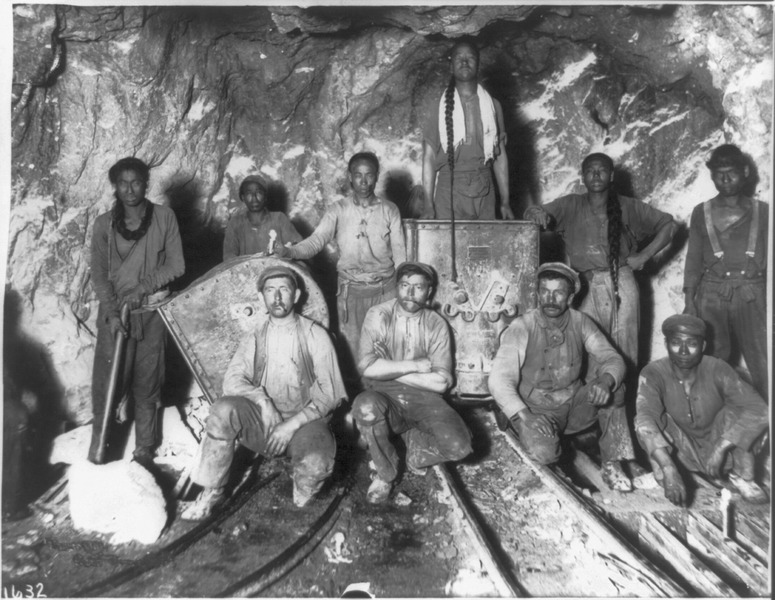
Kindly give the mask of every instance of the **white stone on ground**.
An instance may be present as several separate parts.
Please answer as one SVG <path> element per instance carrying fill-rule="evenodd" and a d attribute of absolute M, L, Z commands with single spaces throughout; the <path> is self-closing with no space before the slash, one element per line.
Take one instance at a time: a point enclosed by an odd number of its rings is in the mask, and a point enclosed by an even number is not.
<path fill-rule="evenodd" d="M 97 466 L 83 459 L 73 463 L 68 473 L 69 479 L 68 491 L 71 516 L 74 527 L 78 530 L 109 535 L 111 544 L 120 544 L 135 541 L 145 544 L 150 544 L 157 540 L 167 520 L 166 504 L 162 493 L 153 476 L 137 462 L 119 461 Z"/>

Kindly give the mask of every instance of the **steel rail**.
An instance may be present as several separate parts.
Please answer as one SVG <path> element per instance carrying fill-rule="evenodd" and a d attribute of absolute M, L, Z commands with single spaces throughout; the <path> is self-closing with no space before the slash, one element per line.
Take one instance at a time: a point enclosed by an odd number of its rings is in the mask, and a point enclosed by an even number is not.
<path fill-rule="evenodd" d="M 277 477 L 280 473 L 274 473 L 262 479 L 255 479 L 257 468 L 253 467 L 248 480 L 238 490 L 221 510 L 216 512 L 165 546 L 137 560 L 130 566 L 95 583 L 69 593 L 70 597 L 85 597 L 104 596 L 106 592 L 116 589 L 144 575 L 165 565 L 182 553 L 243 507 L 250 498 L 259 490 L 267 485 Z M 247 483 L 252 480 L 251 484 Z"/>

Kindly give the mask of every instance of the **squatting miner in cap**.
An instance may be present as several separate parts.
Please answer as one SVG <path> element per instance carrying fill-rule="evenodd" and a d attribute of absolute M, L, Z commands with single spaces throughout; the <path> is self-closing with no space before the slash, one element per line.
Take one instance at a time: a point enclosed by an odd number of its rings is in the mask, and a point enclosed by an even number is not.
<path fill-rule="evenodd" d="M 501 410 L 513 423 L 521 441 L 528 453 L 540 464 L 552 464 L 561 457 L 560 436 L 583 432 L 599 423 L 601 435 L 599 440 L 603 479 L 613 490 L 631 491 L 631 482 L 623 471 L 620 461 L 632 458 L 632 441 L 627 422 L 623 397 L 611 394 L 621 384 L 625 371 L 624 361 L 590 317 L 569 307 L 580 288 L 579 275 L 564 263 L 554 262 L 541 265 L 538 270 L 538 307 L 515 319 L 502 335 L 489 379 L 489 388 Z M 582 366 L 584 362 L 597 365 L 595 370 L 588 369 L 585 381 Z"/>
<path fill-rule="evenodd" d="M 416 262 L 405 262 L 396 269 L 397 297 L 371 308 L 365 318 L 361 335 L 358 367 L 368 388 L 354 399 L 352 414 L 359 430 L 367 443 L 374 468 L 366 499 L 371 503 L 381 503 L 388 499 L 401 462 L 392 437 L 398 435 L 402 436 L 406 449 L 405 467 L 413 474 L 423 475 L 430 466 L 446 461 L 462 459 L 471 452 L 471 434 L 462 419 L 442 396 L 453 384 L 453 363 L 450 331 L 446 321 L 428 306 L 435 284 L 436 273 L 429 265 Z"/>
<path fill-rule="evenodd" d="M 406 260 L 405 240 L 399 210 L 395 204 L 375 194 L 380 168 L 378 157 L 370 152 L 358 152 L 351 157 L 348 164 L 348 177 L 353 196 L 332 203 L 313 233 L 300 243 L 287 248 L 277 248 L 278 255 L 296 259 L 308 259 L 320 253 L 328 243 L 335 242 L 339 253 L 337 268 L 338 279 L 337 300 L 338 331 L 342 337 L 341 353 L 345 377 L 355 390 L 361 391 L 355 366 L 357 359 L 360 332 L 366 313 L 371 307 L 395 297 L 395 267 Z"/>
<path fill-rule="evenodd" d="M 715 357 L 703 355 L 706 333 L 706 322 L 692 315 L 673 315 L 662 324 L 668 356 L 648 364 L 640 373 L 635 422 L 636 433 L 651 462 L 655 477 L 663 486 L 666 498 L 676 505 L 684 506 L 688 503 L 687 491 L 678 466 L 689 471 L 704 473 L 713 478 L 728 477 L 729 483 L 748 501 L 762 503 L 767 501 L 766 493 L 754 480 L 754 447 L 768 429 L 767 407 L 762 397 L 725 362 Z"/>
<path fill-rule="evenodd" d="M 265 178 L 260 175 L 249 175 L 242 180 L 239 190 L 239 196 L 245 208 L 232 215 L 226 228 L 223 246 L 223 259 L 227 260 L 233 257 L 260 253 L 273 254 L 270 243 L 276 247 L 288 243 L 300 242 L 302 238 L 286 215 L 281 212 L 269 211 L 267 202 L 268 184 Z M 269 233 L 274 230 L 277 237 L 272 238 Z"/>
<path fill-rule="evenodd" d="M 329 428 L 330 413 L 346 396 L 333 346 L 325 329 L 295 311 L 301 292 L 298 275 L 288 265 L 266 267 L 259 276 L 258 288 L 270 317 L 241 342 L 227 368 L 223 382 L 223 395 L 211 407 L 201 445 L 199 461 L 192 473 L 192 481 L 204 488 L 198 499 L 183 512 L 182 518 L 189 520 L 205 519 L 222 500 L 234 452 L 235 440 L 255 452 L 270 456 L 288 455 L 292 461 L 293 501 L 296 506 L 306 506 L 333 470 L 336 447 L 335 440 Z"/>
<path fill-rule="evenodd" d="M 713 150 L 706 164 L 718 195 L 694 207 L 691 217 L 684 276 L 685 312 L 699 317 L 709 324 L 708 353 L 729 362 L 739 349 L 757 390 L 766 400 L 768 393 L 768 354 L 771 344 L 765 327 L 767 310 L 766 297 L 766 281 L 768 250 L 769 212 L 767 203 L 749 198 L 750 162 L 736 145 L 724 144 Z"/>

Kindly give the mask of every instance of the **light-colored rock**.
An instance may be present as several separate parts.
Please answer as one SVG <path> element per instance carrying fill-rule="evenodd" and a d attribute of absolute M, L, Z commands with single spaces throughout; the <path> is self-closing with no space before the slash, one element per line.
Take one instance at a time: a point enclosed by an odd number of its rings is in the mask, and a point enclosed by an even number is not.
<path fill-rule="evenodd" d="M 56 437 L 53 442 L 51 452 L 49 459 L 49 464 L 73 464 L 87 459 L 91 438 L 92 426 L 89 424 L 71 430 Z"/>
<path fill-rule="evenodd" d="M 84 460 L 72 464 L 69 470 L 68 494 L 72 521 L 75 528 L 82 531 L 106 534 L 114 545 L 134 541 L 149 545 L 157 540 L 167 520 L 166 504 L 160 488 L 151 474 L 136 462 L 118 461 L 103 465 L 96 465 Z"/>

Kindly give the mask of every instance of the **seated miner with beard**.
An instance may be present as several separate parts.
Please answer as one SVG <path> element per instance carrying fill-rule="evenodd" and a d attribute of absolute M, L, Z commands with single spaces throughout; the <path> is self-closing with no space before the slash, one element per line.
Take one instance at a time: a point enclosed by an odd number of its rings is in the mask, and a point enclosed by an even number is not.
<path fill-rule="evenodd" d="M 445 461 L 462 459 L 472 451 L 470 432 L 462 419 L 442 396 L 451 387 L 453 363 L 450 330 L 446 321 L 427 305 L 434 289 L 435 271 L 428 265 L 416 262 L 405 262 L 396 269 L 397 298 L 372 307 L 366 315 L 361 333 L 358 367 L 364 378 L 366 390 L 357 396 L 353 404 L 352 414 L 359 430 L 366 440 L 375 471 L 366 497 L 369 503 L 381 503 L 388 499 L 399 468 L 399 457 L 391 437 L 400 434 L 406 446 L 406 468 L 416 474 L 424 474 L 428 467 Z"/>
<path fill-rule="evenodd" d="M 603 479 L 613 489 L 627 492 L 630 488 L 618 462 L 628 457 L 621 454 L 631 445 L 622 442 L 630 439 L 624 404 L 613 403 L 610 410 L 600 410 L 610 403 L 611 394 L 621 383 L 625 370 L 624 362 L 591 318 L 569 307 L 580 287 L 580 281 L 576 272 L 563 263 L 554 262 L 541 265 L 538 270 L 538 307 L 515 319 L 502 336 L 488 382 L 489 388 L 501 410 L 512 421 L 523 445 L 532 458 L 541 464 L 550 464 L 559 460 L 561 452 L 560 435 L 579 433 L 598 423 L 602 432 L 599 440 Z M 582 379 L 582 364 L 594 360 L 599 368 L 588 375 L 586 383 Z"/>
<path fill-rule="evenodd" d="M 706 336 L 706 323 L 692 315 L 674 315 L 665 320 L 662 327 L 669 356 L 648 364 L 640 373 L 635 422 L 636 433 L 651 462 L 655 477 L 663 486 L 666 498 L 676 505 L 683 506 L 687 504 L 687 490 L 678 466 L 688 471 L 704 473 L 715 479 L 728 472 L 728 483 L 747 500 L 756 503 L 767 502 L 767 494 L 754 480 L 754 455 L 751 449 L 768 428 L 768 413 L 766 403 L 753 387 L 742 380 L 735 370 L 721 359 L 703 355 Z"/>
<path fill-rule="evenodd" d="M 241 210 L 232 215 L 226 228 L 223 246 L 223 259 L 227 260 L 233 257 L 260 253 L 273 254 L 270 243 L 277 245 L 300 242 L 302 238 L 286 215 L 282 212 L 269 211 L 267 205 L 268 186 L 266 180 L 259 175 L 251 175 L 244 178 L 240 185 L 239 192 L 240 199 L 245 206 L 245 210 Z M 276 239 L 272 239 L 270 231 L 275 231 Z"/>
<path fill-rule="evenodd" d="M 225 373 L 223 384 L 224 395 L 211 406 L 200 450 L 200 459 L 192 473 L 192 481 L 204 488 L 198 499 L 182 513 L 183 520 L 205 519 L 224 498 L 224 490 L 234 453 L 235 441 L 255 452 L 270 456 L 288 455 L 292 460 L 293 503 L 301 508 L 310 501 L 333 471 L 336 443 L 329 426 L 330 414 L 346 395 L 332 343 L 326 329 L 294 311 L 301 294 L 296 273 L 291 268 L 281 265 L 266 268 L 258 278 L 258 287 L 269 313 L 269 318 L 240 343 Z"/>

